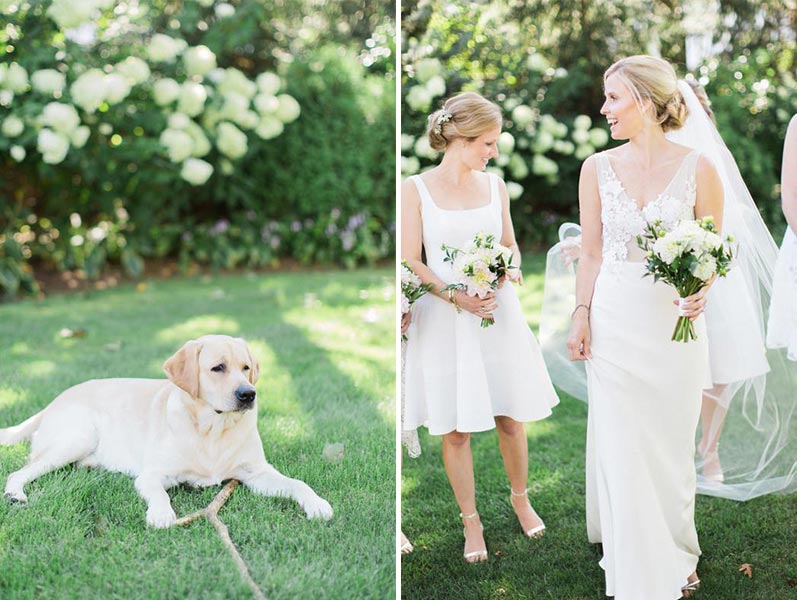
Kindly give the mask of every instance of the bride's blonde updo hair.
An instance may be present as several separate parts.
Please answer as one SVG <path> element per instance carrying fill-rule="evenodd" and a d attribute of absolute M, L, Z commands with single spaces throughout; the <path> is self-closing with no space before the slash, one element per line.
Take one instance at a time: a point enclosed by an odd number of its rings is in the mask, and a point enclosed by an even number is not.
<path fill-rule="evenodd" d="M 677 84 L 677 76 L 673 67 L 670 63 L 662 59 L 646 55 L 636 55 L 619 60 L 609 67 L 604 74 L 604 82 L 610 75 L 617 75 L 630 90 L 641 111 L 643 100 L 649 100 L 654 113 L 652 116 L 665 132 L 680 128 L 685 122 L 688 115 L 688 110 Z"/>
<path fill-rule="evenodd" d="M 450 144 L 457 139 L 463 138 L 469 141 L 502 126 L 501 109 L 494 103 L 489 101 L 477 93 L 471 92 L 465 92 L 452 97 L 445 102 L 442 109 L 436 111 L 429 116 L 427 122 L 427 134 L 431 147 L 438 151 L 445 151 Z"/>

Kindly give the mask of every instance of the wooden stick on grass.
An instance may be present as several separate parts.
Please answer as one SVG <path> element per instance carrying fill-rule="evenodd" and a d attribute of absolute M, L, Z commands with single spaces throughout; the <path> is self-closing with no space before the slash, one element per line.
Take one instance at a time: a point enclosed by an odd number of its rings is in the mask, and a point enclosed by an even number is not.
<path fill-rule="evenodd" d="M 266 600 L 265 596 L 251 576 L 247 566 L 231 539 L 227 526 L 218 518 L 218 512 L 229 498 L 234 490 L 240 484 L 238 480 L 232 479 L 221 490 L 207 507 L 177 520 L 170 526 L 179 526 L 186 525 L 195 520 L 205 517 L 213 524 L 236 564 L 240 573 L 252 590 L 254 597 L 258 600 Z"/>

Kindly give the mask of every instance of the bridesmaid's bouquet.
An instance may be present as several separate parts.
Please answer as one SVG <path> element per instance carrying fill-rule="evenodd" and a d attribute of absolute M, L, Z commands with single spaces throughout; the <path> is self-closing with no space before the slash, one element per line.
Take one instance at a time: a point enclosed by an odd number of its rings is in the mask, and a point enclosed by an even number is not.
<path fill-rule="evenodd" d="M 410 312 L 412 305 L 416 301 L 432 288 L 432 284 L 422 284 L 420 278 L 416 275 L 405 261 L 401 262 L 401 285 L 402 297 L 401 301 L 402 315 Z M 402 337 L 403 342 L 407 340 L 407 336 L 403 334 Z"/>
<path fill-rule="evenodd" d="M 647 253 L 646 267 L 648 271 L 645 276 L 653 275 L 655 281 L 661 280 L 675 288 L 678 292 L 681 300 L 697 292 L 708 284 L 711 279 L 716 276 L 724 277 L 730 268 L 733 257 L 733 252 L 729 245 L 733 240 L 731 235 L 722 240 L 711 216 L 702 219 L 681 221 L 670 231 L 664 230 L 658 220 L 648 224 L 644 234 L 637 236 L 637 245 Z M 672 338 L 673 341 L 686 342 L 697 339 L 693 323 L 690 319 L 682 315 L 678 319 Z"/>
<path fill-rule="evenodd" d="M 463 289 L 468 295 L 483 298 L 490 292 L 498 288 L 500 279 L 507 275 L 510 269 L 517 269 L 511 264 L 513 255 L 511 250 L 495 241 L 495 235 L 480 233 L 462 249 L 443 245 L 442 249 L 446 255 L 444 262 L 451 262 L 456 281 L 444 289 Z M 494 323 L 494 318 L 482 318 L 481 327 L 488 327 Z"/>

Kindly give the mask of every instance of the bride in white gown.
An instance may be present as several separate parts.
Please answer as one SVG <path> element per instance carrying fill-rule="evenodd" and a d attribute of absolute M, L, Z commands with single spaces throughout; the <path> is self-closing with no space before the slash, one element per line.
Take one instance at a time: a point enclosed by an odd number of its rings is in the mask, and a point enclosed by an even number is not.
<path fill-rule="evenodd" d="M 567 346 L 571 360 L 587 360 L 589 411 L 587 442 L 587 525 L 590 541 L 602 543 L 607 595 L 620 600 L 673 600 L 692 593 L 699 583 L 696 568 L 700 552 L 694 520 L 695 489 L 694 440 L 700 414 L 702 388 L 711 385 L 704 318 L 706 288 L 685 300 L 684 313 L 695 322 L 698 340 L 685 344 L 669 341 L 678 314 L 677 293 L 671 287 L 644 277 L 644 255 L 635 242 L 647 223 L 658 220 L 668 229 L 681 220 L 712 216 L 721 229 L 723 188 L 714 166 L 697 152 L 668 140 L 664 133 L 680 127 L 688 113 L 671 64 L 645 55 L 620 60 L 609 68 L 604 76 L 605 102 L 601 110 L 610 123 L 612 139 L 626 139 L 629 143 L 586 159 L 578 188 L 583 241 L 576 281 L 576 302 Z"/>

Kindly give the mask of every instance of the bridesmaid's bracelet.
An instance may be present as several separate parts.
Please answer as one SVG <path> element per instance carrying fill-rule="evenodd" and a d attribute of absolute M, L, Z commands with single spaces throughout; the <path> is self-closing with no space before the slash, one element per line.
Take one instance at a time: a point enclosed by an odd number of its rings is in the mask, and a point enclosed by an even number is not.
<path fill-rule="evenodd" d="M 590 307 L 589 305 L 585 304 L 582 303 L 577 305 L 571 314 L 571 320 L 573 319 L 575 315 L 579 308 L 584 308 L 587 310 L 587 314 L 589 315 Z"/>
<path fill-rule="evenodd" d="M 462 309 L 458 304 L 456 300 L 455 295 L 456 289 L 452 288 L 451 287 L 448 291 L 448 298 L 450 303 L 453 304 L 456 309 L 457 313 L 461 313 Z"/>

